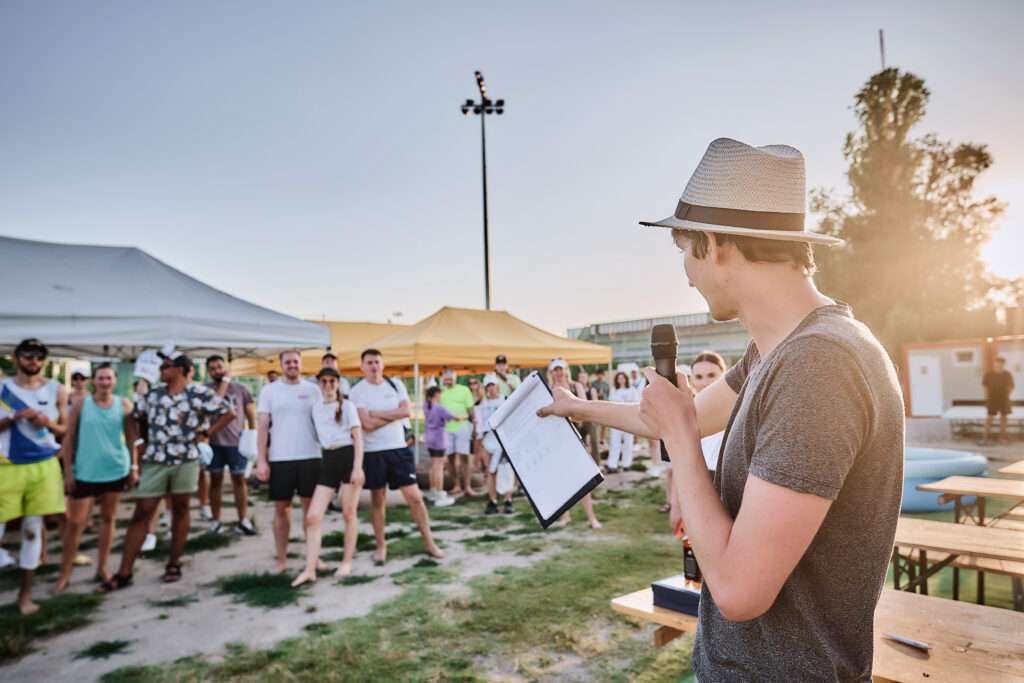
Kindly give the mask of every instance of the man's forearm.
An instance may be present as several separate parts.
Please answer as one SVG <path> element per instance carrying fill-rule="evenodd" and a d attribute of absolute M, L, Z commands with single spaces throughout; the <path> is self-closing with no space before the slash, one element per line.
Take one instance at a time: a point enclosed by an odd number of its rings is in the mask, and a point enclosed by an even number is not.
<path fill-rule="evenodd" d="M 209 427 L 208 435 L 212 435 L 224 428 L 236 417 L 234 411 L 229 411 L 224 414 L 215 422 Z"/>
<path fill-rule="evenodd" d="M 583 422 L 592 422 L 645 438 L 656 438 L 641 418 L 639 414 L 639 404 L 633 403 L 620 403 L 604 401 L 579 401 L 574 407 L 573 419 Z"/>
<path fill-rule="evenodd" d="M 711 590 L 723 584 L 725 567 L 722 561 L 726 551 L 732 529 L 733 521 L 719 498 L 700 450 L 700 441 L 694 433 L 689 436 L 675 436 L 667 438 L 665 442 L 672 459 L 673 483 L 685 530 L 699 562 L 701 570 Z"/>
<path fill-rule="evenodd" d="M 410 417 L 410 411 L 406 408 L 397 408 L 392 410 L 368 411 L 368 414 L 373 418 L 381 420 L 384 424 L 398 420 Z"/>

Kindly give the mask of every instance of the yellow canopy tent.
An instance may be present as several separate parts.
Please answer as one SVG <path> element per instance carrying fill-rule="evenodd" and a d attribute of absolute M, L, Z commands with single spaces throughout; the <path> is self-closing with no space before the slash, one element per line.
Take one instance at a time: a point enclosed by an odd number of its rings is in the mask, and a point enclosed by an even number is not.
<path fill-rule="evenodd" d="M 376 340 L 372 345 L 383 353 L 387 373 L 408 373 L 411 369 L 416 374 L 434 372 L 444 367 L 482 373 L 492 369 L 496 355 L 505 354 L 513 367 L 545 367 L 555 357 L 561 358 L 571 364 L 611 364 L 612 352 L 608 347 L 558 336 L 535 327 L 506 312 L 444 307 L 422 321 Z"/>
<path fill-rule="evenodd" d="M 360 368 L 360 353 L 379 339 L 410 326 L 396 324 L 364 322 L 335 322 L 323 322 L 330 330 L 331 350 L 338 358 L 339 366 L 343 372 L 354 373 Z M 266 358 L 243 358 L 234 360 L 231 364 L 232 374 L 236 376 L 261 376 L 270 370 L 281 370 L 277 356 Z M 326 349 L 309 349 L 302 352 L 302 372 L 306 375 L 315 375 L 320 369 L 321 358 Z"/>

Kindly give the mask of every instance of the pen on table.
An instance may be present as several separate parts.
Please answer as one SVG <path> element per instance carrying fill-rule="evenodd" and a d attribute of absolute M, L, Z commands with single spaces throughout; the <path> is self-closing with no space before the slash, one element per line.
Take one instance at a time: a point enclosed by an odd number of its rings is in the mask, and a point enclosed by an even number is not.
<path fill-rule="evenodd" d="M 931 648 L 930 644 L 909 638 L 885 633 L 881 633 L 882 637 L 900 643 L 927 653 Z"/>

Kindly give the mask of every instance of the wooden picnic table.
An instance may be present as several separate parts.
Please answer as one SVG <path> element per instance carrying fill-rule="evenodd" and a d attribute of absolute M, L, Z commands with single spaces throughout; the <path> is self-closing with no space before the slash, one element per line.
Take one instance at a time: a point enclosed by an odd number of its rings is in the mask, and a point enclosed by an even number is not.
<path fill-rule="evenodd" d="M 998 682 L 1024 680 L 1024 613 L 957 602 L 900 591 L 884 589 L 875 612 L 873 675 L 874 681 L 915 682 L 928 681 L 932 683 L 972 680 Z M 654 645 L 659 647 L 684 634 L 696 632 L 697 618 L 654 606 L 652 590 L 647 588 L 612 600 L 613 611 L 660 625 L 654 635 Z M 932 646 L 928 653 L 882 638 L 882 632 L 926 642 Z"/>
<path fill-rule="evenodd" d="M 1011 475 L 1024 476 L 1024 460 L 1020 460 L 1020 461 L 1004 467 L 998 470 L 1000 474 Z"/>
<path fill-rule="evenodd" d="M 955 504 L 955 521 L 960 522 L 966 515 L 979 525 L 985 525 L 985 499 L 996 498 L 1018 502 L 1024 499 L 1024 480 L 966 476 L 955 475 L 932 483 L 918 485 L 917 490 L 941 493 L 940 501 L 952 500 Z M 961 499 L 966 496 L 976 496 L 976 503 L 969 505 L 964 505 Z"/>
<path fill-rule="evenodd" d="M 918 590 L 925 595 L 928 591 L 927 580 L 943 568 L 955 564 L 960 556 L 970 556 L 972 567 L 978 571 L 978 585 L 977 600 L 980 605 L 984 603 L 984 564 L 978 560 L 995 560 L 1006 564 L 989 564 L 1012 578 L 1015 610 L 1024 609 L 1021 580 L 1024 566 L 1024 535 L 1019 530 L 942 522 L 902 517 L 898 521 L 894 543 L 893 560 L 893 580 L 895 589 Z M 954 565 L 953 600 L 959 599 L 959 568 Z M 902 574 L 907 574 L 908 580 L 903 585 Z M 930 566 L 928 552 L 933 552 Z"/>

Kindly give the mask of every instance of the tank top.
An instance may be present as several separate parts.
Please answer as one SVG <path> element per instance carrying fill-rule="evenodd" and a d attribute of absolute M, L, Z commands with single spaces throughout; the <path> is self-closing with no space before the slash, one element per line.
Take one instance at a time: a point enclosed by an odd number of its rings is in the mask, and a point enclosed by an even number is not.
<path fill-rule="evenodd" d="M 37 428 L 28 420 L 18 419 L 9 428 L 0 432 L 0 464 L 29 464 L 46 460 L 55 455 L 59 449 L 55 436 L 48 428 Z M 9 416 L 24 408 L 32 408 L 46 415 L 52 422 L 56 422 L 59 416 L 57 401 L 58 383 L 51 379 L 35 389 L 20 387 L 13 376 L 0 381 L 0 416 Z"/>
<path fill-rule="evenodd" d="M 84 398 L 78 421 L 77 440 L 73 470 L 75 479 L 79 481 L 98 483 L 114 481 L 124 478 L 130 470 L 130 457 L 124 437 L 123 426 L 124 415 L 121 399 L 114 395 L 111 407 L 105 408 L 98 406 L 90 394 Z"/>

